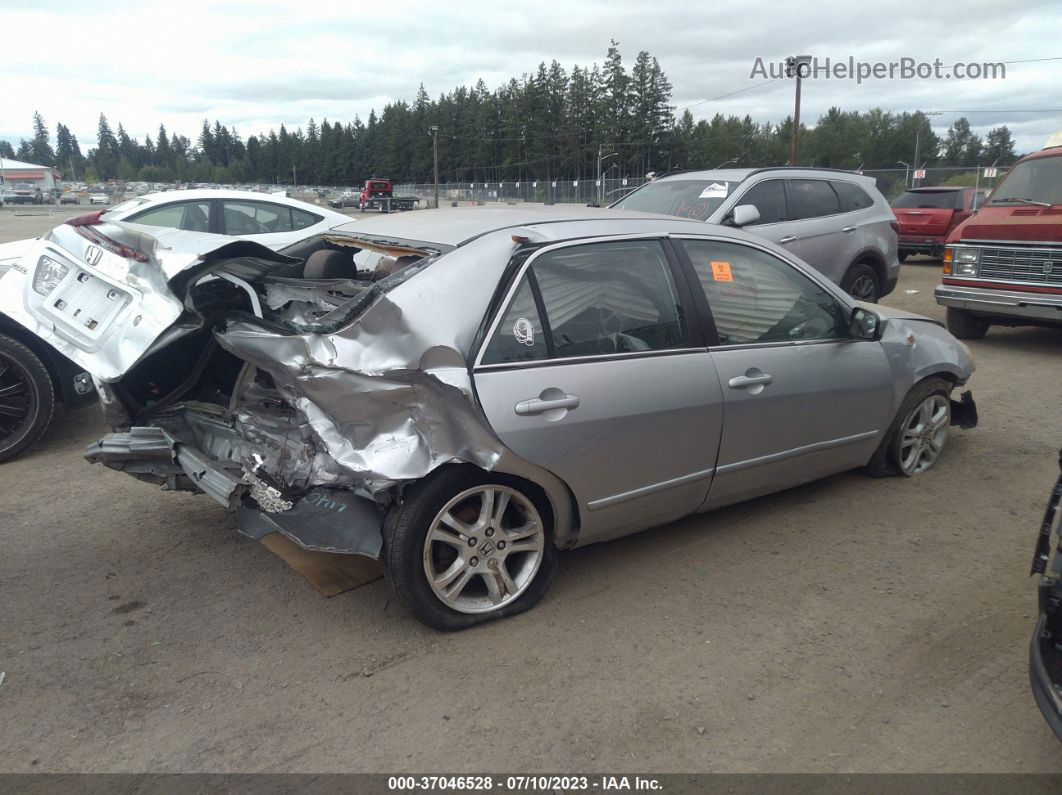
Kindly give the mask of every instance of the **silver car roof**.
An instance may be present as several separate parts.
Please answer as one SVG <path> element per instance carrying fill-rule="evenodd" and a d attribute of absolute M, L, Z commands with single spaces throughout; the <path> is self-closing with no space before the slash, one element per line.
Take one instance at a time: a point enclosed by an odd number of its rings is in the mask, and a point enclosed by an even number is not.
<path fill-rule="evenodd" d="M 600 235 L 704 231 L 704 223 L 657 214 L 575 206 L 526 205 L 515 207 L 483 208 L 455 208 L 366 216 L 356 222 L 342 225 L 330 230 L 327 237 L 349 239 L 354 246 L 360 240 L 383 244 L 388 243 L 412 245 L 419 243 L 438 251 L 448 251 L 488 234 L 501 230 L 523 228 L 534 231 L 536 240 L 561 240 L 573 237 Z"/>

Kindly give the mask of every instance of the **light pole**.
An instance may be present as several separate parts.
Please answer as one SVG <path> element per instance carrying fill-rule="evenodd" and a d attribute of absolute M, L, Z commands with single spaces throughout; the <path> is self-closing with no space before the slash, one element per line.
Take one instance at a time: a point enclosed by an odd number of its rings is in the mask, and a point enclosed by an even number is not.
<path fill-rule="evenodd" d="M 910 164 L 904 161 L 898 161 L 897 160 L 898 164 L 904 165 L 906 169 L 905 174 L 905 189 L 909 188 Z"/>
<path fill-rule="evenodd" d="M 603 199 L 602 168 L 603 161 L 618 155 L 619 153 L 615 152 L 602 156 L 602 147 L 600 144 L 597 159 L 597 178 L 596 176 L 598 198 L 597 199 L 597 205 L 601 203 Z"/>
<path fill-rule="evenodd" d="M 428 130 L 433 142 L 433 163 L 434 185 L 434 208 L 439 209 L 439 183 L 438 160 L 438 152 L 437 143 L 439 126 L 435 125 L 430 125 Z"/>
<path fill-rule="evenodd" d="M 790 165 L 794 166 L 798 165 L 798 155 L 800 120 L 801 88 L 802 77 L 811 71 L 807 68 L 811 63 L 813 57 L 809 55 L 787 56 L 785 63 L 787 77 L 795 77 L 795 98 L 794 125 L 792 135 Z"/>

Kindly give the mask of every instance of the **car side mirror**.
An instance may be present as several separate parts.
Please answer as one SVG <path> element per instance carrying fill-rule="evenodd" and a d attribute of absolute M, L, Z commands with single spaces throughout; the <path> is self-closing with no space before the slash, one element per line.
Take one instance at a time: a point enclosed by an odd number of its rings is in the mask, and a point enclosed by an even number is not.
<path fill-rule="evenodd" d="M 880 339 L 883 323 L 880 317 L 871 311 L 857 306 L 852 313 L 849 324 L 849 332 L 854 339 L 875 340 Z"/>
<path fill-rule="evenodd" d="M 732 225 L 739 228 L 748 225 L 752 224 L 759 220 L 760 214 L 755 205 L 747 204 L 735 206 L 730 215 Z"/>

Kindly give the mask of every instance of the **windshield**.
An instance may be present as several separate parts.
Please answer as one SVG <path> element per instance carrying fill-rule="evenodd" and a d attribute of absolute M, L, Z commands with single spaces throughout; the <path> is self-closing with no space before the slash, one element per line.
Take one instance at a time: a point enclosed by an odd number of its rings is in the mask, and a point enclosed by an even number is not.
<path fill-rule="evenodd" d="M 933 192 L 906 192 L 892 202 L 892 208 L 933 208 L 954 209 L 957 204 L 957 200 L 961 195 L 961 191 L 937 191 Z"/>
<path fill-rule="evenodd" d="M 1053 205 L 1062 204 L 1062 153 L 1058 156 L 1037 158 L 1020 163 L 1011 170 L 991 196 L 990 203 L 995 204 L 1019 203 L 1015 200 L 1026 200 Z"/>
<path fill-rule="evenodd" d="M 612 207 L 618 209 L 657 213 L 704 221 L 721 205 L 740 182 L 706 179 L 694 180 L 668 179 L 650 183 L 616 202 Z"/>

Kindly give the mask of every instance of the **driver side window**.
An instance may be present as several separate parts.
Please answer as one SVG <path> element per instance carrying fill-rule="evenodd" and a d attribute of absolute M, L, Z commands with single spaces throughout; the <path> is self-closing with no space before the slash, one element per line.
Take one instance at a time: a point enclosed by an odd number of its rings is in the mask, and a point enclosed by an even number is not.
<path fill-rule="evenodd" d="M 738 345 L 781 342 L 801 342 L 848 338 L 842 307 L 830 293 L 788 264 L 759 249 L 732 242 L 703 240 L 687 240 L 683 243 L 708 302 L 721 345 Z"/>

